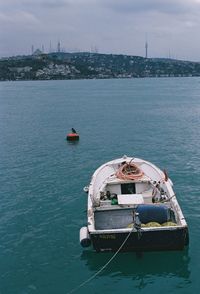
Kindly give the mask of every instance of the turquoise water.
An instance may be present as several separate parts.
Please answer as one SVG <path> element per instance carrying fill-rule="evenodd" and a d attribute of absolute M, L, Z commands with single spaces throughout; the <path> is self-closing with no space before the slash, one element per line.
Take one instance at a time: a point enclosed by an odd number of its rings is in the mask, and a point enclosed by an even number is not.
<path fill-rule="evenodd" d="M 93 172 L 101 164 L 125 154 L 146 159 L 167 170 L 174 183 L 174 187 L 180 204 L 188 223 L 190 232 L 190 248 L 181 252 L 157 252 L 145 253 L 139 257 L 132 253 L 120 253 L 99 276 L 79 289 L 76 293 L 136 293 L 198 293 L 199 289 L 200 258 L 199 251 L 200 195 L 199 191 L 200 149 L 200 78 L 175 78 L 157 79 L 97 80 L 21 82 L 1 82 L 0 87 L 0 224 L 0 294 L 62 294 L 67 293 L 95 274 L 111 257 L 112 253 L 95 253 L 91 249 L 83 250 L 79 244 L 79 230 L 86 222 L 86 206 L 87 196 L 82 189 L 88 183 Z M 73 126 L 80 134 L 80 141 L 76 144 L 70 144 L 65 139 L 66 134 Z"/>

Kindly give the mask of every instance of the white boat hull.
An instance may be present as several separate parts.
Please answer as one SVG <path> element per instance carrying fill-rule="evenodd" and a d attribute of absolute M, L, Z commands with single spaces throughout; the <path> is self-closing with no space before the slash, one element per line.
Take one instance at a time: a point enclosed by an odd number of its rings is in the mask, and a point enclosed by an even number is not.
<path fill-rule="evenodd" d="M 93 175 L 88 190 L 88 214 L 87 231 L 82 238 L 82 246 L 91 244 L 96 251 L 117 251 L 123 243 L 121 251 L 182 250 L 189 242 L 188 226 L 179 205 L 172 187 L 172 183 L 167 175 L 154 165 L 147 161 L 137 158 L 123 157 L 104 164 L 97 169 Z"/>

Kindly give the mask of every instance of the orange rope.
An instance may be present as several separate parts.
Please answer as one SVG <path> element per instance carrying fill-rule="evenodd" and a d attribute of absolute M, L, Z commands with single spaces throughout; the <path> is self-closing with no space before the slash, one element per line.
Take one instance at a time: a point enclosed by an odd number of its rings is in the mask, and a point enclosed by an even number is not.
<path fill-rule="evenodd" d="M 116 173 L 116 175 L 119 179 L 126 180 L 133 180 L 141 178 L 143 175 L 143 173 L 135 164 L 131 163 L 125 163 L 120 167 Z"/>

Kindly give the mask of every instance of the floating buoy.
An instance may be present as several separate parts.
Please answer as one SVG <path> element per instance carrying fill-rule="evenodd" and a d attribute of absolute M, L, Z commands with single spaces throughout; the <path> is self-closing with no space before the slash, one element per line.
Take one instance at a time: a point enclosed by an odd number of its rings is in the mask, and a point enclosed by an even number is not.
<path fill-rule="evenodd" d="M 79 134 L 74 130 L 76 129 L 72 128 L 72 132 L 68 134 L 67 133 L 66 140 L 71 141 L 75 141 L 79 140 Z"/>
<path fill-rule="evenodd" d="M 76 134 L 72 133 L 71 133 L 67 134 L 66 140 L 67 139 L 69 141 L 75 141 L 79 140 L 79 136 L 76 132 Z"/>

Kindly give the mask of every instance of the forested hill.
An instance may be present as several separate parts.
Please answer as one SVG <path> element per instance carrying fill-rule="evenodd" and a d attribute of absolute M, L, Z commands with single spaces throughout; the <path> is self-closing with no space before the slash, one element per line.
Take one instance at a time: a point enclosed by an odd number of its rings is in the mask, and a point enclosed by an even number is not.
<path fill-rule="evenodd" d="M 135 56 L 123 55 L 103 54 L 82 52 L 84 53 L 55 53 L 45 54 L 41 53 L 27 56 L 19 56 L 0 59 L 0 81 L 11 80 L 41 80 L 64 79 L 77 79 L 110 78 L 126 78 L 149 77 L 157 77 L 200 76 L 200 63 L 196 62 L 184 61 L 172 59 L 146 58 Z"/>

